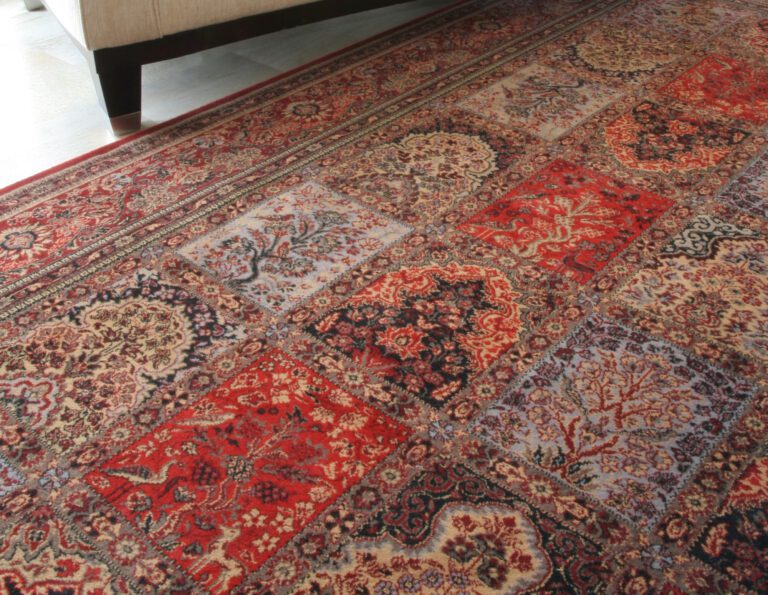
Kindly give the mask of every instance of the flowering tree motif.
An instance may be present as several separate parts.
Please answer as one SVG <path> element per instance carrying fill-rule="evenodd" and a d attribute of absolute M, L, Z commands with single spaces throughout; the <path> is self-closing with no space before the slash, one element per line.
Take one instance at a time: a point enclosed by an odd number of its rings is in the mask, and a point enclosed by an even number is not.
<path fill-rule="evenodd" d="M 243 234 L 230 237 L 221 243 L 222 248 L 245 259 L 240 261 L 247 267 L 247 273 L 243 276 L 239 276 L 229 280 L 235 284 L 246 285 L 258 279 L 262 271 L 286 276 L 301 277 L 317 269 L 311 257 L 321 258 L 340 248 L 344 236 L 348 238 L 361 238 L 363 231 L 343 227 L 348 221 L 342 214 L 332 211 L 321 211 L 298 217 L 287 215 L 264 218 L 266 224 L 260 229 L 249 229 Z"/>
<path fill-rule="evenodd" d="M 558 435 L 557 445 L 538 445 L 531 455 L 536 462 L 574 484 L 588 486 L 601 474 L 612 474 L 621 471 L 643 476 L 645 468 L 653 467 L 658 471 L 669 471 L 673 464 L 672 457 L 658 447 L 674 433 L 674 429 L 691 421 L 694 414 L 686 403 L 685 381 L 671 374 L 662 363 L 639 358 L 631 354 L 617 355 L 603 350 L 597 350 L 600 360 L 580 362 L 573 377 L 563 378 L 559 391 L 541 388 L 532 392 L 529 398 L 535 404 L 534 422 L 540 435 L 551 439 Z M 642 443 L 642 448 L 630 451 L 625 449 L 628 443 Z M 623 459 L 624 465 L 617 465 L 617 459 Z"/>
<path fill-rule="evenodd" d="M 477 238 L 531 260 L 548 269 L 571 276 L 580 283 L 585 283 L 601 270 L 671 205 L 671 201 L 661 196 L 632 187 L 598 173 L 562 160 L 556 160 L 505 196 L 459 226 L 461 230 Z"/>
<path fill-rule="evenodd" d="M 475 94 L 462 102 L 462 107 L 510 126 L 523 129 L 547 141 L 553 141 L 567 134 L 579 123 L 592 115 L 616 99 L 619 94 L 616 90 L 591 82 L 562 70 L 535 63 L 521 69 Z"/>
<path fill-rule="evenodd" d="M 698 362 L 694 362 L 676 349 L 595 317 L 523 379 L 522 384 L 477 422 L 477 427 L 491 439 L 570 484 L 586 491 L 641 524 L 648 523 L 662 513 L 676 487 L 693 468 L 749 395 L 751 389 Z"/>
<path fill-rule="evenodd" d="M 127 518 L 140 527 L 148 539 L 163 547 L 166 554 L 211 593 L 230 593 L 250 573 L 261 567 L 274 553 L 399 446 L 407 436 L 404 426 L 386 417 L 280 351 L 274 350 L 173 418 L 86 476 L 86 481 Z"/>
<path fill-rule="evenodd" d="M 571 83 L 561 83 L 551 82 L 534 75 L 526 77 L 518 89 L 503 85 L 504 95 L 508 102 L 504 110 L 512 117 L 530 118 L 537 112 L 545 108 L 570 110 L 574 114 L 578 114 L 577 108 L 582 99 L 576 91 L 585 87 L 585 80 L 575 77 Z"/>
<path fill-rule="evenodd" d="M 763 126 L 767 120 L 768 95 L 764 81 L 767 73 L 754 69 L 746 62 L 715 54 L 707 57 L 694 67 L 663 88 L 663 92 L 681 101 L 725 114 L 730 118 L 738 118 Z"/>
<path fill-rule="evenodd" d="M 307 183 L 268 200 L 246 213 L 183 247 L 180 253 L 217 276 L 260 305 L 278 313 L 287 311 L 352 267 L 373 255 L 408 232 L 407 227 L 362 207 L 350 199 L 336 194 L 317 184 Z"/>

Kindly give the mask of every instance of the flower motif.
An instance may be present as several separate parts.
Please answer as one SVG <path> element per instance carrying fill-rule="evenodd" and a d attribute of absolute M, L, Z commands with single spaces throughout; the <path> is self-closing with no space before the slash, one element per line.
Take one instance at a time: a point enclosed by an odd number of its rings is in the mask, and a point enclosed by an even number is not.
<path fill-rule="evenodd" d="M 478 569 L 477 572 L 480 579 L 491 588 L 497 589 L 501 587 L 506 579 L 508 573 L 508 569 L 504 561 L 496 557 L 490 557 L 485 559 Z"/>
<path fill-rule="evenodd" d="M 110 544 L 110 553 L 120 564 L 129 565 L 133 563 L 144 555 L 146 548 L 140 541 L 128 535 L 124 535 Z"/>
<path fill-rule="evenodd" d="M 473 540 L 469 539 L 462 535 L 458 537 L 448 540 L 443 547 L 443 552 L 453 559 L 463 564 L 466 564 L 473 558 L 480 555 Z"/>
<path fill-rule="evenodd" d="M 47 488 L 58 489 L 67 483 L 70 477 L 70 472 L 66 469 L 57 468 L 47 469 L 39 481 L 41 487 Z M 1 488 L 0 492 L 2 492 Z"/>
<path fill-rule="evenodd" d="M 438 439 L 444 441 L 450 440 L 454 434 L 454 426 L 450 423 L 443 423 L 439 421 L 435 421 L 430 425 L 429 432 L 429 436 L 434 439 Z"/>
<path fill-rule="evenodd" d="M 377 343 L 403 360 L 418 358 L 421 351 L 425 349 L 425 345 L 421 342 L 427 335 L 419 329 L 411 326 L 397 328 L 389 327 L 377 336 Z"/>

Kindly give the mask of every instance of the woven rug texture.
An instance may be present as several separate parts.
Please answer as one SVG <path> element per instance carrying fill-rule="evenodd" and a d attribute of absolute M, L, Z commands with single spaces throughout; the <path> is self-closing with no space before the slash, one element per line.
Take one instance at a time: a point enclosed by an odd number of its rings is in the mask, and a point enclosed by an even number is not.
<path fill-rule="evenodd" d="M 469 0 L 157 129 L 149 130 L 2 192 L 0 210 L 0 592 L 18 594 L 225 593 L 369 594 L 600 593 L 768 593 L 768 39 L 768 4 L 730 0 Z"/>

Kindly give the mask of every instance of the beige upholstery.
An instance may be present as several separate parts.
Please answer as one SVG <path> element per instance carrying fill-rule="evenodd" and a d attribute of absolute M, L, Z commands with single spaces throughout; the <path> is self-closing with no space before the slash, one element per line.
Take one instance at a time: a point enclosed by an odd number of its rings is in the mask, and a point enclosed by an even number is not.
<path fill-rule="evenodd" d="M 92 50 L 118 46 L 159 38 L 165 35 L 311 2 L 317 0 L 44 0 L 45 4 L 69 33 L 73 37 L 86 48 Z"/>
<path fill-rule="evenodd" d="M 306 4 L 317 0 L 155 0 L 158 9 L 162 32 L 164 35 L 208 25 L 253 15 L 269 12 L 296 5 Z"/>

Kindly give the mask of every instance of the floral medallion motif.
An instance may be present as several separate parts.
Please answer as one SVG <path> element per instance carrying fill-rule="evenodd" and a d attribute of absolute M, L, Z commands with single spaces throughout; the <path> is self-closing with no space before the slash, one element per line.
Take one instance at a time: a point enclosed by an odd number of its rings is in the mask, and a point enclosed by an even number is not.
<path fill-rule="evenodd" d="M 604 76 L 630 82 L 653 73 L 660 67 L 671 62 L 678 57 L 678 41 L 674 36 L 660 32 L 634 26 L 624 26 L 611 24 L 587 28 L 582 38 L 576 43 L 566 48 L 565 57 L 572 65 Z"/>
<path fill-rule="evenodd" d="M 720 55 L 710 55 L 670 84 L 662 88 L 662 92 L 678 100 L 701 108 L 714 110 L 729 117 L 742 119 L 757 124 L 764 124 L 768 122 L 768 72 L 757 71 L 745 63 Z"/>
<path fill-rule="evenodd" d="M 35 328 L 20 342 L 0 346 L 0 402 L 44 435 L 56 449 L 64 451 L 85 442 L 119 416 L 130 411 L 154 390 L 175 381 L 183 371 L 197 366 L 208 357 L 243 337 L 243 330 L 225 321 L 205 303 L 182 289 L 165 283 L 153 273 L 144 271 L 111 290 L 104 291 L 70 310 L 65 316 Z"/>
<path fill-rule="evenodd" d="M 474 126 L 452 119 L 427 129 L 415 129 L 400 138 L 373 148 L 357 159 L 325 174 L 326 183 L 380 210 L 408 222 L 413 222 L 448 211 L 481 187 L 485 180 L 496 173 L 523 149 L 523 137 L 503 139 Z"/>
<path fill-rule="evenodd" d="M 357 482 L 406 438 L 406 430 L 281 352 L 273 351 L 129 448 L 86 476 L 88 482 L 171 558 L 211 592 L 228 593 L 338 497 Z"/>
<path fill-rule="evenodd" d="M 734 485 L 719 512 L 709 523 L 706 529 L 693 548 L 692 553 L 754 592 L 768 592 L 768 458 L 762 457 L 756 459 Z"/>
<path fill-rule="evenodd" d="M 326 573 L 320 572 L 312 578 L 312 585 L 321 584 L 334 592 L 359 592 L 366 588 L 373 592 L 415 592 L 450 593 L 455 591 L 482 592 L 493 590 L 512 594 L 528 592 L 542 585 L 551 573 L 551 562 L 541 547 L 539 533 L 528 518 L 517 510 L 496 505 L 480 507 L 452 503 L 445 506 L 435 520 L 432 537 L 420 546 L 404 547 L 391 538 L 354 548 L 339 569 Z"/>
<path fill-rule="evenodd" d="M 287 311 L 349 269 L 372 256 L 407 233 L 410 228 L 361 207 L 348 198 L 344 198 L 314 183 L 308 183 L 268 200 L 254 209 L 183 247 L 179 253 L 207 270 L 261 306 L 275 312 Z"/>
<path fill-rule="evenodd" d="M 459 226 L 465 233 L 531 260 L 543 267 L 572 277 L 581 283 L 585 283 L 633 240 L 653 223 L 672 203 L 663 197 L 614 181 L 608 177 L 558 159 L 504 197 Z"/>
<path fill-rule="evenodd" d="M 735 225 L 716 217 L 703 215 L 697 217 L 663 249 L 657 263 L 640 271 L 620 292 L 619 298 L 632 307 L 679 326 L 693 328 L 702 338 L 719 343 L 764 363 L 768 363 L 768 241 L 752 230 Z"/>
<path fill-rule="evenodd" d="M 284 121 L 288 127 L 300 130 L 312 129 L 333 122 L 335 115 L 352 109 L 363 98 L 352 93 L 329 93 L 330 89 L 312 89 L 302 93 L 282 98 L 269 107 L 270 116 L 276 120 Z M 359 87 L 363 86 L 350 74 L 350 80 L 344 81 L 353 87 L 357 82 Z M 370 92 L 370 89 L 363 92 Z"/>
<path fill-rule="evenodd" d="M 604 570 L 599 562 L 600 546 L 570 531 L 508 492 L 456 464 L 446 467 L 436 465 L 412 481 L 386 510 L 378 514 L 356 534 L 357 541 L 348 546 L 331 568 L 322 569 L 308 577 L 296 592 L 302 594 L 322 592 L 423 593 L 522 593 L 540 590 L 544 592 L 563 590 L 586 591 L 604 586 Z"/>
<path fill-rule="evenodd" d="M 617 159 L 631 169 L 666 174 L 709 169 L 716 165 L 749 136 L 747 132 L 737 128 L 687 115 L 678 110 L 645 101 L 607 126 L 604 132 L 606 143 Z"/>
<path fill-rule="evenodd" d="M 463 107 L 493 120 L 531 132 L 546 141 L 554 141 L 565 135 L 577 125 L 612 102 L 620 95 L 618 91 L 593 83 L 565 71 L 535 64 L 526 67 L 494 84 L 461 103 Z"/>
<path fill-rule="evenodd" d="M 505 275 L 496 269 L 450 263 L 446 265 L 409 268 L 384 275 L 348 300 L 344 306 L 330 313 L 306 329 L 322 341 L 435 407 L 441 407 L 468 384 L 469 380 L 485 370 L 516 342 L 521 327 L 520 308 L 516 301 L 522 295 L 513 288 Z"/>
<path fill-rule="evenodd" d="M 586 492 L 642 526 L 648 526 L 664 512 L 674 494 L 752 394 L 750 387 L 662 342 L 598 317 L 592 317 L 512 389 L 475 424 L 475 429 L 499 446 Z"/>

